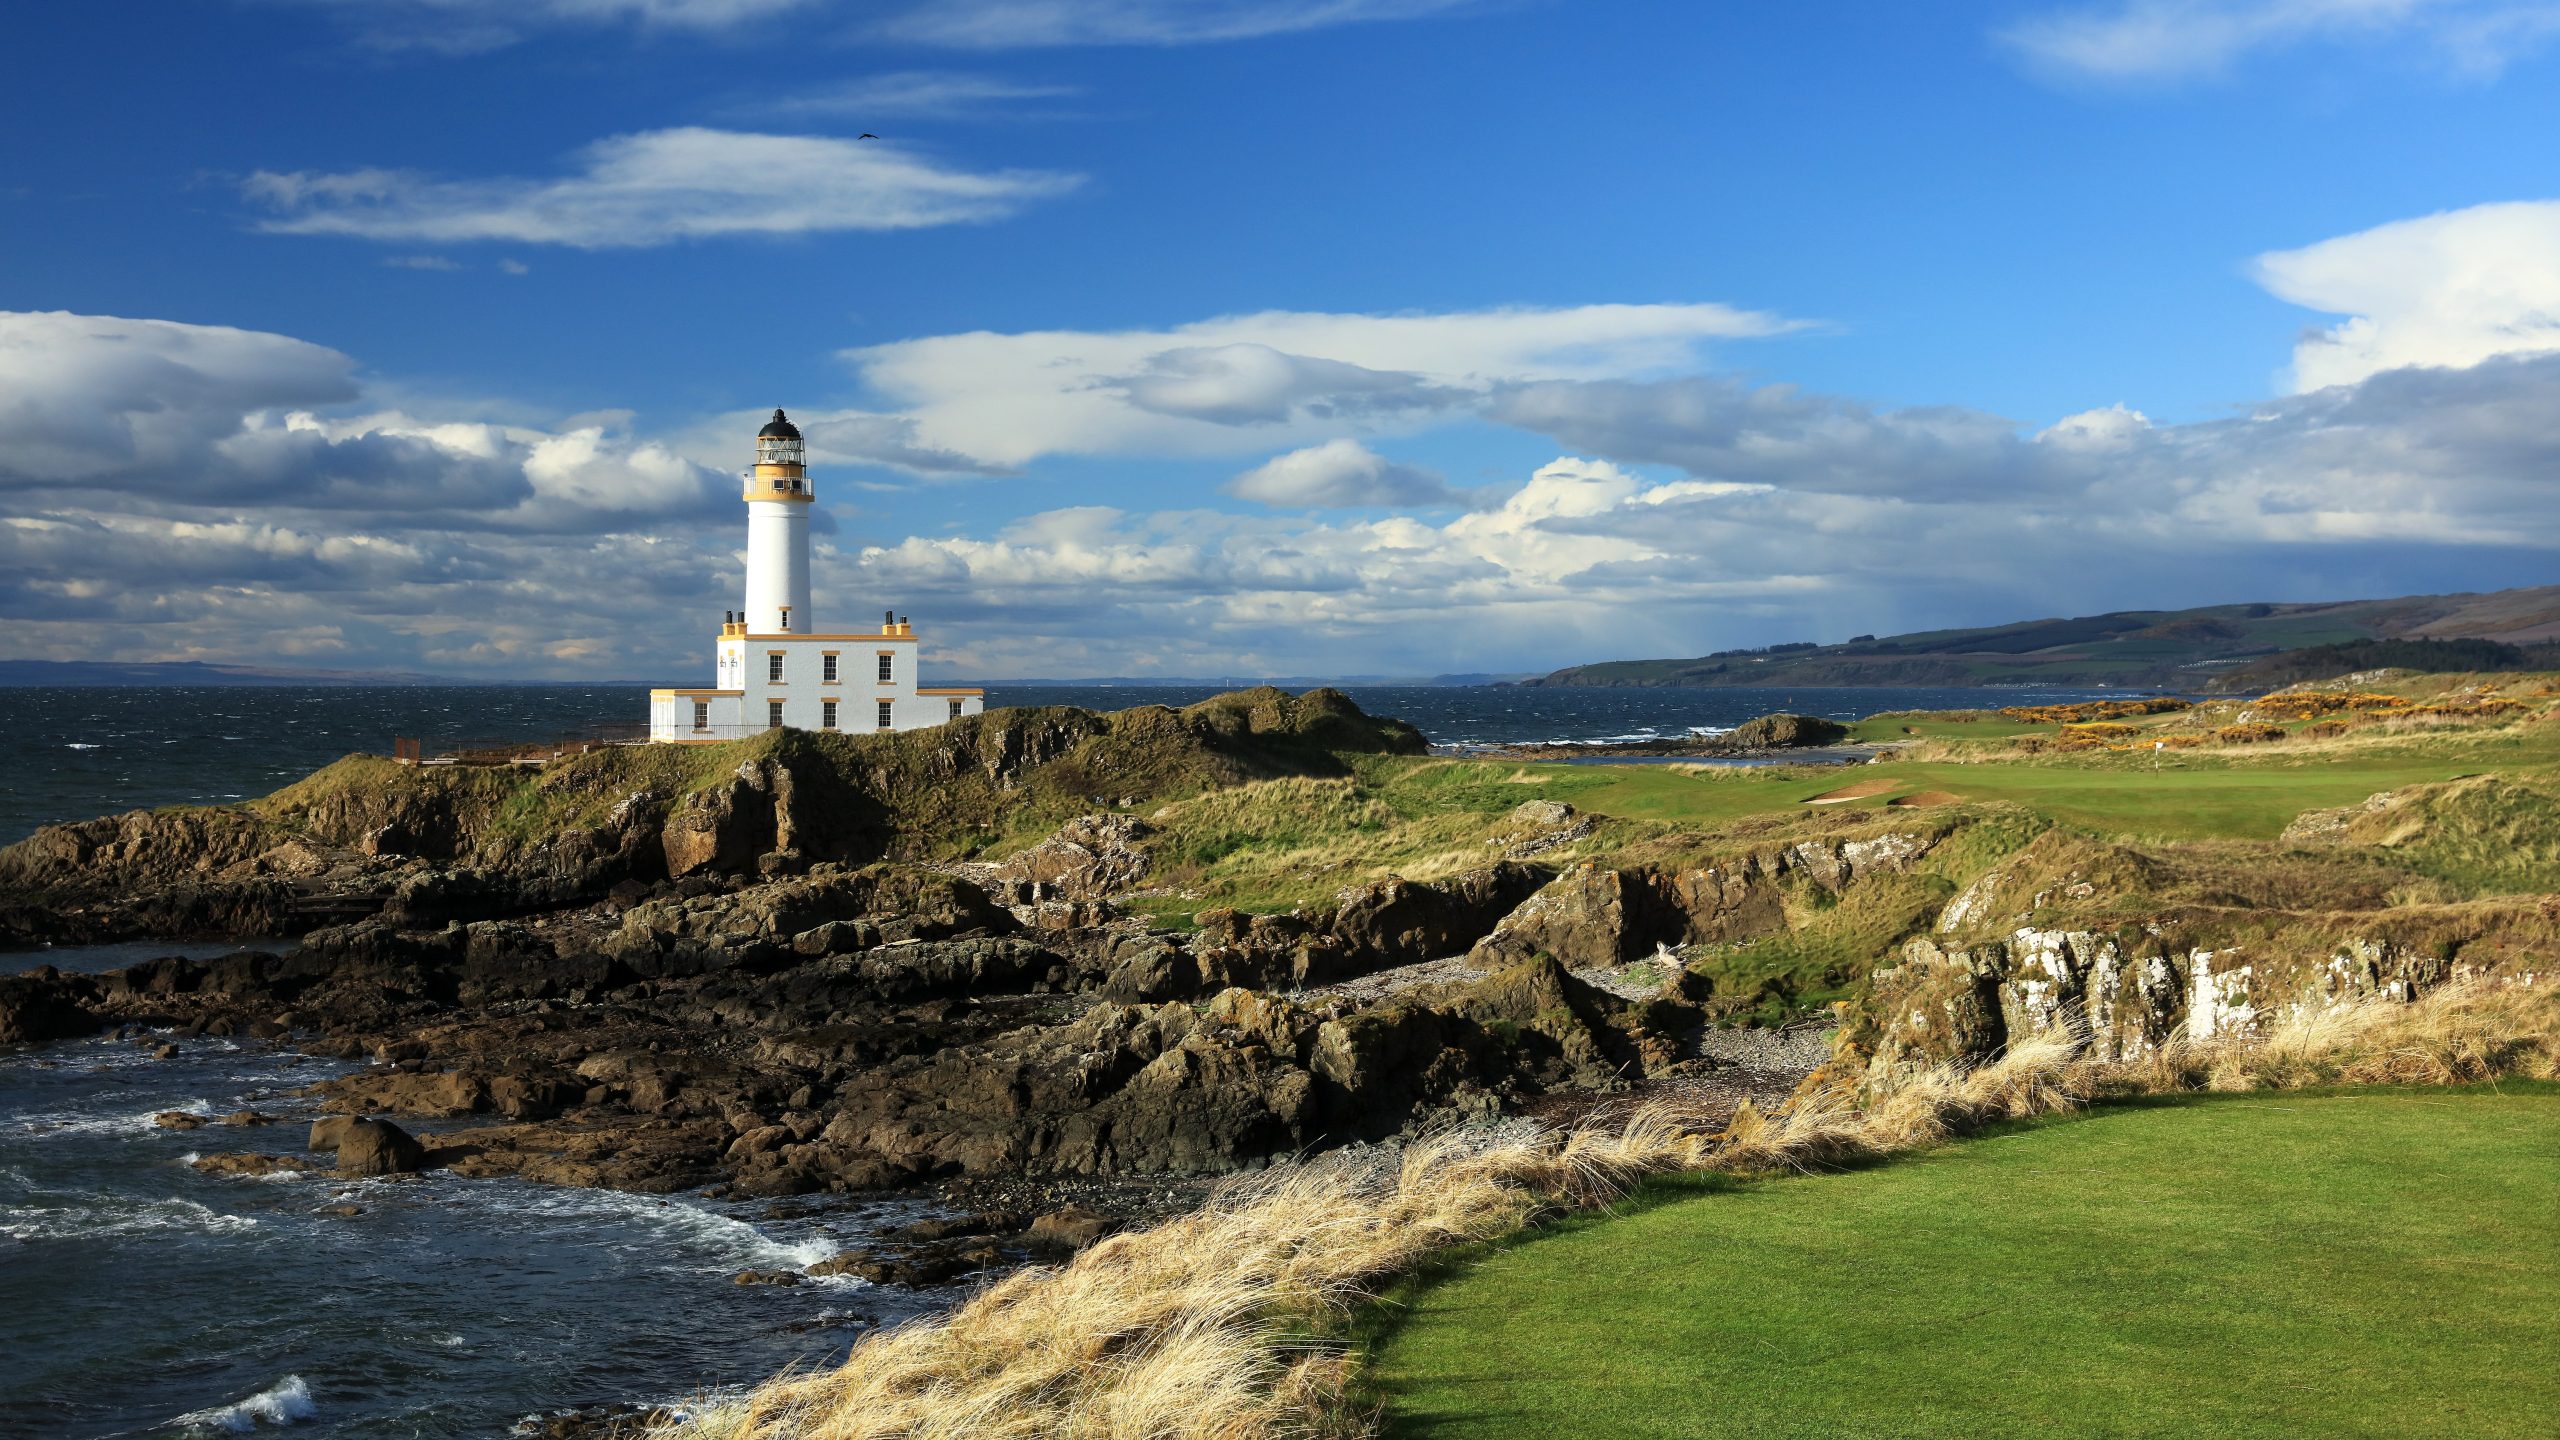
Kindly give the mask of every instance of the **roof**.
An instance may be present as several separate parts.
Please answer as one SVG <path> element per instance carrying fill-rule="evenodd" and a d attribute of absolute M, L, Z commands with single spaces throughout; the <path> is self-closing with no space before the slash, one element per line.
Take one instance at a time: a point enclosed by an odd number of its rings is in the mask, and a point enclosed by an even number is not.
<path fill-rule="evenodd" d="M 758 439 L 775 438 L 801 439 L 801 433 L 786 417 L 784 410 L 776 408 L 772 418 L 758 433 Z"/>

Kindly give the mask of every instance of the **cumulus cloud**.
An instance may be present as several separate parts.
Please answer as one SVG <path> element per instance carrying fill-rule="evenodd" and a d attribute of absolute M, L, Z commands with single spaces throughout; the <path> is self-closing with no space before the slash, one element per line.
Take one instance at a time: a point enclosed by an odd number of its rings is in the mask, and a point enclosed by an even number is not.
<path fill-rule="evenodd" d="M 607 529 L 630 517 L 656 517 L 698 509 L 724 488 L 715 474 L 659 444 L 609 436 L 603 423 L 553 433 L 482 422 L 426 421 L 395 411 L 326 415 L 359 399 L 348 356 L 286 336 L 219 327 L 57 313 L 0 312 L 0 489 L 107 509 L 264 506 L 402 517 L 436 516 L 453 527 L 543 531 Z"/>
<path fill-rule="evenodd" d="M 764 134 L 686 127 L 607 138 L 578 153 L 576 173 L 552 178 L 440 179 L 400 170 L 256 172 L 243 185 L 247 198 L 275 213 L 258 226 L 268 232 L 449 243 L 512 241 L 593 249 L 650 246 L 719 236 L 911 229 L 996 220 L 1075 188 L 1080 176 L 1028 170 L 975 172 L 952 168 L 891 142 Z"/>
<path fill-rule="evenodd" d="M 1688 377 L 1662 381 L 1543 382 L 1507 388 L 1487 411 L 1491 418 L 1554 437 L 1570 446 L 1625 461 L 1676 466 L 1701 478 L 1843 494 L 1955 496 L 2043 491 L 2071 482 L 2069 469 L 2056 464 L 2055 449 L 2023 437 L 2014 422 L 1983 412 L 1948 406 L 1879 411 L 1849 398 L 1813 393 L 1784 383 L 1753 387 L 1727 377 Z"/>
<path fill-rule="evenodd" d="M 1341 438 L 1283 454 L 1229 481 L 1225 493 L 1280 508 L 1364 507 L 1412 507 L 1451 503 L 1461 499 L 1440 476 L 1423 469 L 1391 463 L 1354 439 Z"/>
<path fill-rule="evenodd" d="M 796 417 L 815 463 L 842 463 L 878 465 L 927 476 L 1000 476 L 1017 473 L 1009 468 L 986 464 L 957 451 L 919 443 L 916 420 L 905 416 L 841 410 L 807 412 Z M 721 438 L 751 431 L 757 422 L 751 422 L 743 429 L 730 425 L 719 432 Z"/>
<path fill-rule="evenodd" d="M 2027 18 L 2001 32 L 2001 39 L 2038 68 L 2057 75 L 2116 82 L 2177 80 L 2220 73 L 2253 53 L 2308 43 L 2388 44 L 2429 55 L 2471 74 L 2492 74 L 2560 34 L 2560 5 L 2547 0 L 2119 0 L 2105 5 L 2080 5 Z"/>
<path fill-rule="evenodd" d="M 665 440 L 632 434 L 628 412 L 601 411 L 539 426 L 370 406 L 347 355 L 281 335 L 145 319 L 0 312 L 0 611 L 16 654 L 62 658 L 302 660 L 470 673 L 678 677 L 698 672 L 700 622 L 736 600 L 736 481 Z M 833 565 L 833 520 L 823 508 L 814 518 L 821 558 Z M 722 436 L 732 451 L 751 425 Z"/>
<path fill-rule="evenodd" d="M 2122 450 L 2138 442 L 2152 426 L 2149 417 L 2120 403 L 2068 416 L 2039 433 L 2035 438 L 2041 443 L 2076 452 L 2105 452 Z"/>
<path fill-rule="evenodd" d="M 145 472 L 172 474 L 203 457 L 213 444 L 241 429 L 244 414 L 269 409 L 334 405 L 356 398 L 352 360 L 336 351 L 283 336 L 222 327 L 51 312 L 0 312 L 0 485 L 61 484 Z"/>
<path fill-rule="evenodd" d="M 2392 223 L 2298 249 L 2261 255 L 2253 266 L 2257 280 L 2278 297 L 2313 310 L 2350 315 L 2347 321 L 2305 337 L 2295 350 L 2292 380 L 2298 390 L 2355 382 L 2382 371 L 2409 366 L 2469 366 L 2492 357 L 2560 350 L 2560 200 L 2485 205 Z"/>
<path fill-rule="evenodd" d="M 1005 674 L 1139 669 L 1296 672 L 1507 668 L 2064 613 L 2246 599 L 2323 598 L 2538 582 L 2560 542 L 2560 357 L 2495 360 L 2468 370 L 2407 370 L 2265 405 L 2245 418 L 2160 426 L 2121 406 L 2081 413 L 2027 436 L 1989 417 L 1946 428 L 1947 469 L 2015 467 L 2026 449 L 2049 471 L 2042 488 L 1834 486 L 1841 461 L 1814 445 L 1795 457 L 1809 483 L 1772 457 L 1751 483 L 1698 474 L 1648 478 L 1645 457 L 1566 456 L 1540 468 L 1501 503 L 1440 520 L 1079 508 L 1004 527 L 990 537 L 918 537 L 863 552 L 864 583 L 939 616 L 962 617 L 977 659 Z M 1712 434 L 1700 453 L 1728 453 Z"/>
<path fill-rule="evenodd" d="M 1504 383 L 1635 375 L 1689 368 L 1702 342 L 1782 334 L 1800 322 L 1716 304 L 1591 306 L 1383 316 L 1313 312 L 1267 312 L 1210 319 L 1160 331 L 977 332 L 908 340 L 843 352 L 866 386 L 916 422 L 918 443 L 1009 469 L 1049 454 L 1232 456 L 1268 451 L 1273 444 L 1399 431 L 1478 405 Z"/>

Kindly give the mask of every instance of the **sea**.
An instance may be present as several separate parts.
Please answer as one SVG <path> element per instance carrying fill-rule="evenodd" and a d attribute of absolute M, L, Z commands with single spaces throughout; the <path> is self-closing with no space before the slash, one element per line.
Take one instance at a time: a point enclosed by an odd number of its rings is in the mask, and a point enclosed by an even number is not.
<path fill-rule="evenodd" d="M 844 1209 L 633 1195 L 444 1176 L 350 1183 L 322 1175 L 248 1180 L 205 1177 L 186 1164 L 199 1151 L 297 1149 L 312 1109 L 296 1092 L 345 1068 L 255 1041 L 156 1035 L 0 1050 L 0 1440 L 267 1434 L 319 1437 L 498 1437 L 533 1434 L 560 1410 L 623 1402 L 680 1404 L 784 1370 L 833 1364 L 860 1335 L 956 1304 L 965 1288 L 915 1291 L 843 1277 L 786 1287 L 733 1284 L 739 1271 L 799 1267 L 933 1212 L 927 1200 L 893 1198 Z M 257 797 L 351 751 L 388 752 L 392 739 L 537 739 L 628 722 L 645 712 L 645 690 L 627 686 L 0 689 L 0 844 L 54 822 L 172 804 L 220 804 Z M 1365 709 L 1406 719 L 1443 747 L 1536 741 L 1595 743 L 1712 733 L 1773 710 L 1831 716 L 2091 698 L 2074 690 L 1629 689 L 1345 686 Z M 990 687 L 989 706 L 1189 704 L 1222 686 Z M 204 956 L 241 947 L 148 943 L 0 955 L 0 976 L 43 963 L 93 972 L 176 952 Z M 247 1109 L 282 1117 L 275 1127 L 167 1128 L 161 1112 L 217 1117 Z M 151 1059 L 151 1046 L 175 1040 L 175 1058 Z"/>

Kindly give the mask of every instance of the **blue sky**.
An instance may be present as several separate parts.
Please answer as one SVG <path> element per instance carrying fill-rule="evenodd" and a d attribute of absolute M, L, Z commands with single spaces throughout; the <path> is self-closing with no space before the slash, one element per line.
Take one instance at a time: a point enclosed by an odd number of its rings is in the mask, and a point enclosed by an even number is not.
<path fill-rule="evenodd" d="M 821 618 L 914 614 L 948 675 L 1495 671 L 2044 614 L 2551 582 L 2560 435 L 2558 5 L 2531 0 L 2065 0 L 1971 7 L 1328 0 L 202 0 L 11 10 L 0 31 L 0 607 L 18 655 L 400 667 L 492 676 L 691 676 L 738 584 L 736 470 L 760 412 L 780 403 L 809 421 L 831 527 L 818 570 Z"/>

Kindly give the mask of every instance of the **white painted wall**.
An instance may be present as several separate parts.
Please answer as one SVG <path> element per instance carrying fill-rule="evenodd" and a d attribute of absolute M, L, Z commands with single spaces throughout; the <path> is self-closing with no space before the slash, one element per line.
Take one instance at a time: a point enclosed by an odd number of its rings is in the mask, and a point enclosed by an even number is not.
<path fill-rule="evenodd" d="M 789 607 L 790 631 L 806 634 L 818 629 L 811 605 L 809 522 L 811 502 L 795 500 L 749 500 L 749 526 L 745 595 L 747 622 L 751 633 L 783 632 L 783 609 Z"/>

